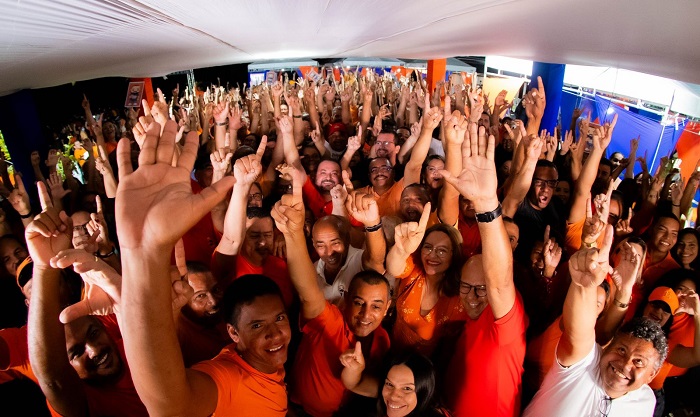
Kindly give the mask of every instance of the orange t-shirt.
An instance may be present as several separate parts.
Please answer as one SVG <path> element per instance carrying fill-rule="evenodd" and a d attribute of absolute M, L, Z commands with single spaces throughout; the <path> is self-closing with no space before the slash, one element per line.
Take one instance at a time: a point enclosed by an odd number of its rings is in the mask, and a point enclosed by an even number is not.
<path fill-rule="evenodd" d="M 405 350 L 413 350 L 428 356 L 432 354 L 441 338 L 446 334 L 455 335 L 462 329 L 468 316 L 462 304 L 459 296 L 448 297 L 441 295 L 435 305 L 425 316 L 421 316 L 421 302 L 426 279 L 424 270 L 415 264 L 411 255 L 407 260 L 405 270 L 395 278 L 400 279 L 397 295 L 396 306 L 397 315 L 392 334 L 392 351 L 399 352 Z"/>
<path fill-rule="evenodd" d="M 669 354 L 677 346 L 694 347 L 695 327 L 694 317 L 685 313 L 681 313 L 675 316 L 667 338 L 668 342 Z M 681 368 L 673 365 L 666 360 L 656 377 L 652 381 L 649 385 L 652 389 L 658 389 L 662 388 L 666 378 L 683 375 L 687 372 L 687 368 Z"/>
<path fill-rule="evenodd" d="M 6 382 L 20 376 L 25 376 L 38 384 L 38 380 L 34 374 L 30 365 L 28 353 L 27 325 L 17 328 L 7 328 L 0 330 L 0 338 L 5 344 L 0 343 L 0 370 L 4 371 L 0 380 L 0 382 Z"/>
<path fill-rule="evenodd" d="M 340 355 L 349 349 L 354 348 L 357 340 L 355 336 L 350 330 L 340 310 L 335 306 L 326 301 L 326 306 L 321 314 L 313 319 L 301 323 L 303 335 L 294 363 L 290 400 L 302 406 L 307 413 L 315 417 L 330 417 L 340 408 L 348 392 L 340 379 L 343 367 L 339 359 Z M 386 330 L 380 326 L 373 332 L 369 355 L 365 356 L 367 365 L 366 369 L 369 373 L 381 364 L 391 344 Z"/>
<path fill-rule="evenodd" d="M 625 321 L 631 320 L 634 316 L 639 306 L 647 295 L 647 293 L 653 286 L 656 281 L 665 273 L 674 269 L 680 268 L 680 265 L 672 258 L 670 250 L 666 257 L 661 261 L 650 266 L 651 258 L 650 252 L 648 252 L 644 260 L 643 270 L 641 278 L 641 284 L 637 283 L 633 288 L 632 298 L 625 317 Z"/>
<path fill-rule="evenodd" d="M 244 361 L 230 344 L 220 352 L 215 358 L 196 364 L 191 368 L 210 375 L 217 387 L 217 405 L 213 416 L 260 417 L 283 417 L 287 415 L 287 393 L 284 379 L 285 373 L 283 368 L 273 374 L 267 374 L 257 370 Z"/>
<path fill-rule="evenodd" d="M 256 266 L 251 263 L 241 254 L 236 257 L 236 262 L 235 279 L 248 274 L 260 274 L 270 278 L 278 285 L 283 296 L 283 300 L 286 308 L 290 307 L 294 298 L 294 289 L 289 274 L 286 262 L 282 259 L 273 255 L 269 255 L 266 259 L 263 266 Z"/>
<path fill-rule="evenodd" d="M 401 195 L 405 187 L 403 178 L 394 183 L 386 192 L 381 195 L 375 192 L 371 185 L 362 188 L 358 191 L 372 195 L 377 202 L 380 217 L 381 216 L 400 215 L 400 201 Z"/>
<path fill-rule="evenodd" d="M 528 382 L 533 389 L 538 389 L 541 385 L 546 375 L 554 363 L 558 343 L 563 333 L 560 326 L 561 315 L 541 334 L 533 339 L 527 344 L 526 357 L 525 361 L 527 370 L 526 375 L 529 375 Z"/>
<path fill-rule="evenodd" d="M 566 225 L 565 248 L 566 253 L 572 255 L 580 249 L 582 245 L 582 236 L 583 228 L 586 219 L 584 218 L 579 221 L 573 223 L 567 222 Z M 596 242 L 596 247 L 601 248 L 604 242 L 604 234 L 601 233 Z"/>

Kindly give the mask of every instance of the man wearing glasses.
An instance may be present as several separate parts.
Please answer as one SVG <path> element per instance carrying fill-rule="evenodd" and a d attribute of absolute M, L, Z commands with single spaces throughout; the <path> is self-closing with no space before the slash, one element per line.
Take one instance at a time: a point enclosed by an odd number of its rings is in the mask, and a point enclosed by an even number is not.
<path fill-rule="evenodd" d="M 444 170 L 445 181 L 454 186 L 464 198 L 472 201 L 482 243 L 482 254 L 472 256 L 462 267 L 460 281 L 460 298 L 468 316 L 446 371 L 444 385 L 447 405 L 455 417 L 474 416 L 512 417 L 520 411 L 521 384 L 526 346 L 525 335 L 527 320 L 522 299 L 514 286 L 512 251 L 496 192 L 498 182 L 493 156 L 493 139 L 487 146 L 485 129 L 481 127 L 477 138 L 464 139 L 473 143 L 478 140 L 478 146 L 463 146 L 462 171 L 459 178 Z"/>
<path fill-rule="evenodd" d="M 545 159 L 540 159 L 536 163 L 531 182 L 525 198 L 521 201 L 516 197 L 519 203 L 515 211 L 512 211 L 514 196 L 523 195 L 515 188 L 527 182 L 525 181 L 518 181 L 527 179 L 527 170 L 522 169 L 513 182 L 513 186 L 506 196 L 504 203 L 504 214 L 513 218 L 520 229 L 520 243 L 514 253 L 515 259 L 527 265 L 531 249 L 540 236 L 544 235 L 545 227 L 550 225 L 550 236 L 561 244 L 563 240 L 565 225 L 563 215 L 564 210 L 559 200 L 553 199 L 554 191 L 558 182 L 558 172 L 555 164 Z"/>

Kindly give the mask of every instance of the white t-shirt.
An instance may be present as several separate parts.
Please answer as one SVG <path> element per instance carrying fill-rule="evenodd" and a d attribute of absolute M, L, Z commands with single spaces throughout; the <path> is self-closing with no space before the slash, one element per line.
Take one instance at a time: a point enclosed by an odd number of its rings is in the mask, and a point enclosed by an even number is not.
<path fill-rule="evenodd" d="M 577 363 L 567 368 L 562 367 L 555 358 L 555 363 L 547 374 L 539 390 L 522 415 L 524 417 L 600 417 L 604 415 L 608 417 L 652 417 L 656 401 L 653 390 L 646 384 L 639 388 L 611 401 L 603 389 L 599 371 L 599 363 L 603 349 L 596 343 L 590 353 L 583 359 Z"/>
<path fill-rule="evenodd" d="M 359 249 L 349 246 L 347 258 L 344 264 L 331 285 L 326 282 L 324 270 L 325 262 L 320 258 L 315 264 L 317 275 L 317 281 L 324 294 L 324 298 L 332 304 L 338 305 L 346 292 L 348 291 L 351 280 L 357 273 L 364 270 L 363 265 L 362 258 L 364 250 Z"/>

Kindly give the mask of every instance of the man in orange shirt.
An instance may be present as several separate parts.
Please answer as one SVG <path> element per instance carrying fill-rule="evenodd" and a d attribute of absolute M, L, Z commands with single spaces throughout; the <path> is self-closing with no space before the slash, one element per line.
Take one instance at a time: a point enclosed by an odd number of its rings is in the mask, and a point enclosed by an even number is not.
<path fill-rule="evenodd" d="M 275 206 L 272 215 L 279 229 L 285 236 L 291 278 L 301 300 L 301 326 L 303 334 L 299 351 L 295 359 L 291 383 L 291 401 L 299 405 L 307 413 L 315 417 L 330 417 L 346 402 L 349 394 L 340 378 L 343 366 L 337 358 L 360 340 L 370 368 L 380 363 L 389 347 L 389 336 L 380 325 L 390 306 L 390 287 L 385 277 L 375 271 L 364 271 L 357 274 L 350 283 L 342 310 L 325 300 L 323 292 L 317 284 L 315 270 L 307 252 L 303 233 L 304 221 L 304 207 L 302 199 L 300 175 L 296 173 L 293 177 L 293 194 L 284 196 Z M 365 212 L 376 211 L 376 202 L 367 194 L 353 194 L 348 198 L 354 201 L 349 214 L 362 219 Z"/>
<path fill-rule="evenodd" d="M 203 216 L 225 197 L 235 182 L 232 177 L 225 177 L 197 195 L 192 194 L 189 184 L 189 174 L 195 159 L 198 140 L 196 133 L 189 133 L 176 166 L 172 166 L 177 124 L 169 120 L 162 131 L 157 122 L 148 127 L 145 143 L 139 157 L 139 168 L 132 172 L 128 159 L 130 145 L 122 139 L 118 151 L 120 180 L 116 203 L 116 216 L 123 258 L 123 278 L 121 300 L 122 331 L 127 355 L 139 396 L 151 415 L 184 415 L 188 416 L 233 415 L 240 417 L 284 417 L 287 413 L 287 398 L 284 380 L 284 364 L 290 339 L 290 326 L 278 288 L 271 280 L 261 276 L 242 277 L 232 283 L 224 297 L 228 332 L 235 344 L 214 359 L 196 365 L 194 369 L 186 369 L 183 363 L 171 310 L 172 302 L 169 257 L 178 239 Z M 264 149 L 255 153 L 235 162 L 258 172 Z M 174 222 L 173 213 L 187 213 Z M 234 241 L 232 245 L 236 248 L 241 243 Z"/>

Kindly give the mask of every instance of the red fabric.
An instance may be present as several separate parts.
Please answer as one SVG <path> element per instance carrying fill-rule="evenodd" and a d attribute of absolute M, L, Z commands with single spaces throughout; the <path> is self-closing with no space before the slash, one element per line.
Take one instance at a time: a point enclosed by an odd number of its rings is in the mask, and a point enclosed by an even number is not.
<path fill-rule="evenodd" d="M 458 229 L 462 237 L 462 253 L 465 258 L 466 259 L 476 254 L 481 253 L 481 239 L 478 224 L 475 220 L 470 222 L 465 221 L 461 215 L 458 221 Z"/>
<path fill-rule="evenodd" d="M 467 320 L 464 330 L 458 341 L 454 355 L 450 363 L 444 385 L 447 396 L 447 405 L 453 412 L 454 417 L 513 417 L 520 415 L 521 382 L 523 371 L 523 363 L 526 351 L 525 333 L 528 321 L 521 298 L 518 293 L 513 308 L 502 318 L 495 320 L 492 310 L 488 305 L 477 320 Z"/>
<path fill-rule="evenodd" d="M 284 417 L 287 413 L 287 395 L 283 369 L 273 374 L 266 374 L 255 369 L 243 360 L 230 344 L 218 355 L 213 359 L 197 364 L 193 368 L 210 376 L 217 386 L 218 396 L 217 406 L 213 416 L 258 417 Z"/>
<path fill-rule="evenodd" d="M 331 200 L 326 201 L 310 179 L 310 176 L 307 176 L 307 179 L 302 188 L 302 192 L 305 205 L 308 207 L 316 218 L 320 218 L 326 215 L 332 214 L 333 205 Z"/>
<path fill-rule="evenodd" d="M 651 265 L 651 256 L 649 250 L 644 260 L 643 271 L 641 278 L 641 283 L 636 283 L 633 288 L 632 298 L 625 316 L 625 321 L 631 320 L 634 316 L 639 306 L 647 295 L 648 291 L 653 288 L 655 282 L 665 273 L 669 271 L 680 267 L 676 261 L 672 258 L 670 250 L 665 258 L 661 261 Z"/>
<path fill-rule="evenodd" d="M 291 390 L 291 401 L 302 406 L 307 413 L 315 417 L 329 417 L 340 408 L 346 395 L 346 390 L 340 378 L 343 367 L 339 360 L 340 355 L 347 350 L 354 347 L 356 342 L 355 336 L 348 327 L 338 307 L 327 302 L 324 310 L 319 316 L 302 324 L 303 337 L 295 359 Z M 389 348 L 390 342 L 388 333 L 380 326 L 372 335 L 370 354 L 365 356 L 368 371 L 370 372 L 379 366 Z"/>
<path fill-rule="evenodd" d="M 294 291 L 289 274 L 286 262 L 282 259 L 278 257 L 270 255 L 266 259 L 263 266 L 257 266 L 250 263 L 242 254 L 235 257 L 236 259 L 234 280 L 244 275 L 251 274 L 260 274 L 270 278 L 279 286 L 283 296 L 285 307 L 289 308 L 294 298 Z"/>
<path fill-rule="evenodd" d="M 528 364 L 528 375 L 531 368 L 533 372 L 528 380 L 533 388 L 539 388 L 543 382 L 544 378 L 554 363 L 556 355 L 556 348 L 563 333 L 560 326 L 561 315 L 541 334 L 530 341 L 527 346 L 526 361 Z"/>
<path fill-rule="evenodd" d="M 216 232 L 211 218 L 211 214 L 208 213 L 193 227 L 185 233 L 182 239 L 185 247 L 185 256 L 187 261 L 196 261 L 208 266 L 210 265 L 212 255 L 221 237 Z M 191 180 L 192 190 L 194 194 L 199 194 L 202 190 L 201 186 L 195 181 Z M 171 264 L 175 265 L 174 252 L 171 256 Z"/>
<path fill-rule="evenodd" d="M 3 377 L 0 381 L 5 382 L 12 379 L 20 374 L 25 376 L 38 384 L 38 381 L 31 368 L 29 361 L 27 331 L 27 326 L 23 326 L 19 328 L 8 328 L 0 330 L 0 338 L 6 345 L 8 351 L 4 351 L 0 357 L 0 367 L 3 372 Z"/>

